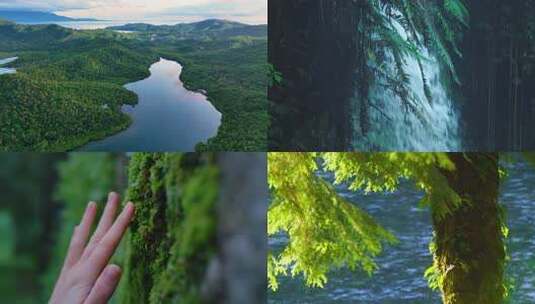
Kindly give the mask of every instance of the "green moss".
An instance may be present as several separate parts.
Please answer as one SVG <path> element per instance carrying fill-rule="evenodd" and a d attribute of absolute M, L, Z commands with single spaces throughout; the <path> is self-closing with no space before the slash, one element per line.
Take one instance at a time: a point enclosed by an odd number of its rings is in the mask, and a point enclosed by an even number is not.
<path fill-rule="evenodd" d="M 121 302 L 126 303 L 199 303 L 199 288 L 208 262 L 214 251 L 215 245 L 215 223 L 214 206 L 218 192 L 218 171 L 213 164 L 213 156 L 209 154 L 151 154 L 141 153 L 132 155 L 129 172 L 130 186 L 128 190 L 127 199 L 136 205 L 136 215 L 131 225 L 128 244 L 124 283 L 121 289 Z"/>

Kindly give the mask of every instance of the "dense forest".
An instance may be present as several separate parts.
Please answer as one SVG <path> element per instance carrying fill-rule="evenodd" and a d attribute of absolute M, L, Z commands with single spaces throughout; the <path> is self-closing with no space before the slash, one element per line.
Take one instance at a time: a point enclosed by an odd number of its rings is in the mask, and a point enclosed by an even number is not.
<path fill-rule="evenodd" d="M 106 197 L 111 189 L 123 194 L 124 202 L 130 200 L 136 204 L 136 213 L 126 238 L 112 260 L 123 268 L 123 276 L 119 287 L 111 303 L 264 303 L 266 299 L 266 248 L 265 237 L 267 198 L 265 155 L 236 153 L 210 154 L 132 154 L 78 153 L 73 154 L 1 154 L 0 178 L 4 195 L 0 202 L 0 288 L 3 300 L 13 303 L 29 303 L 44 302 L 48 299 L 62 264 L 73 228 L 80 220 L 88 201 L 95 200 L 101 211 Z"/>
<path fill-rule="evenodd" d="M 121 105 L 137 103 L 137 96 L 122 86 L 127 83 L 145 78 L 149 75 L 148 67 L 162 57 L 177 60 L 185 66 L 182 79 L 189 88 L 207 90 L 210 101 L 224 116 L 218 135 L 208 142 L 199 145 L 198 150 L 221 151 L 258 151 L 265 150 L 268 119 L 265 86 L 266 39 L 264 26 L 251 26 L 223 21 L 211 20 L 190 28 L 185 36 L 182 29 L 165 30 L 165 35 L 159 28 L 127 34 L 109 30 L 80 31 L 67 29 L 56 25 L 19 25 L 7 22 L 0 23 L 0 53 L 3 57 L 16 56 L 20 58 L 12 64 L 18 73 L 0 76 L 0 97 L 1 119 L 0 150 L 13 150 L 63 151 L 74 149 L 90 141 L 110 135 L 128 127 L 131 122 L 129 117 L 121 111 Z M 219 32 L 227 33 L 220 37 Z M 213 28 L 206 28 L 210 23 Z"/>
<path fill-rule="evenodd" d="M 273 196 L 268 215 L 268 234 L 272 236 L 283 233 L 289 240 L 280 252 L 270 252 L 268 259 L 269 287 L 274 290 L 279 289 L 279 277 L 287 275 L 302 277 L 306 285 L 312 287 L 324 287 L 334 269 L 341 268 L 366 272 L 371 275 L 381 266 L 375 262 L 385 247 L 400 242 L 392 232 L 386 229 L 356 203 L 348 201 L 347 196 L 335 192 L 338 185 L 346 185 L 349 191 L 366 193 L 382 193 L 395 192 L 402 183 L 409 182 L 423 194 L 419 203 L 420 208 L 429 208 L 432 219 L 433 238 L 429 247 L 433 256 L 428 270 L 419 274 L 427 279 L 429 287 L 440 292 L 443 303 L 505 303 L 515 284 L 506 278 L 505 267 L 510 258 L 505 243 L 509 231 L 503 206 L 498 200 L 499 184 L 507 173 L 507 169 L 499 163 L 500 157 L 509 162 L 518 162 L 517 156 L 501 155 L 494 153 L 270 153 L 268 164 L 268 182 Z M 525 158 L 533 160 L 533 155 L 528 154 Z M 333 184 L 327 180 L 330 175 L 333 179 Z"/>
<path fill-rule="evenodd" d="M 269 61 L 283 79 L 273 83 L 269 91 L 271 125 L 269 141 L 273 150 L 391 150 L 444 151 L 475 150 L 494 151 L 521 150 L 535 147 L 535 136 L 532 131 L 534 114 L 533 95 L 528 85 L 533 79 L 533 26 L 531 18 L 535 13 L 533 1 L 425 1 L 335 1 L 313 0 L 294 2 L 276 0 L 269 3 Z"/>

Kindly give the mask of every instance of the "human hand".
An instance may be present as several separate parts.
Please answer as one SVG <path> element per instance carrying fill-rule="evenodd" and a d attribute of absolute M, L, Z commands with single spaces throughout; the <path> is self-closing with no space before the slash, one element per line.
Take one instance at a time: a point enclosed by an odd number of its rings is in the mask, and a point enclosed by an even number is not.
<path fill-rule="evenodd" d="M 121 270 L 119 266 L 108 263 L 120 242 L 134 214 L 134 205 L 129 201 L 119 216 L 114 219 L 119 205 L 119 195 L 113 192 L 108 195 L 108 201 L 98 225 L 89 242 L 87 242 L 97 210 L 96 202 L 89 202 L 80 224 L 75 227 L 64 264 L 50 300 L 49 304 L 97 304 L 106 303 L 110 299 L 118 284 L 121 276 Z"/>

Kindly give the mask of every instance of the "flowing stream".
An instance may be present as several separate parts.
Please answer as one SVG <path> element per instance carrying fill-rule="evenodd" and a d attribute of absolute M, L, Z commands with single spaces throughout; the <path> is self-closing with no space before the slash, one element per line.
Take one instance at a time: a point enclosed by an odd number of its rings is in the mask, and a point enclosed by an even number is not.
<path fill-rule="evenodd" d="M 369 213 L 383 226 L 393 233 L 400 240 L 399 244 L 392 246 L 386 246 L 384 252 L 376 259 L 379 269 L 372 277 L 361 271 L 353 272 L 346 269 L 333 270 L 328 276 L 328 282 L 324 289 L 307 288 L 300 277 L 283 277 L 279 279 L 280 286 L 277 292 L 269 292 L 268 304 L 332 303 L 341 304 L 359 303 L 364 304 L 441 304 L 440 295 L 429 288 L 423 274 L 433 260 L 428 248 L 432 235 L 431 215 L 428 209 L 421 209 L 416 207 L 423 194 L 407 183 L 403 183 L 397 192 L 386 194 L 366 194 L 350 192 L 345 185 L 337 186 L 337 192 Z M 535 168 L 523 162 L 516 162 L 512 164 L 504 164 L 507 168 L 508 176 L 501 184 L 500 201 L 506 209 L 508 226 L 510 230 L 510 236 L 506 241 L 511 260 L 507 266 L 507 279 L 511 280 L 514 286 L 511 295 L 511 303 L 535 303 L 535 227 L 535 215 Z M 270 250 L 278 252 L 287 244 L 287 238 L 283 235 L 268 238 Z M 332 181 L 331 176 L 324 177 Z"/>
<path fill-rule="evenodd" d="M 415 106 L 418 110 L 419 114 L 406 110 L 399 97 L 395 96 L 389 91 L 378 85 L 371 88 L 370 95 L 370 102 L 374 105 L 370 109 L 370 130 L 364 137 L 360 132 L 360 127 L 355 127 L 355 131 L 353 143 L 354 148 L 359 150 L 416 151 L 459 151 L 461 147 L 461 141 L 459 131 L 459 116 L 452 100 L 448 95 L 440 79 L 441 71 L 436 59 L 427 49 L 421 47 L 420 52 L 428 60 L 422 60 L 422 65 L 432 97 L 432 102 L 428 101 L 425 95 L 422 76 L 417 60 L 412 57 L 405 57 L 406 72 L 410 78 L 410 87 L 416 98 Z M 403 38 L 407 39 L 407 33 L 403 27 L 394 21 L 394 26 Z M 392 71 L 395 63 L 390 57 L 388 70 Z M 356 122 L 359 115 L 357 111 L 354 115 Z"/>
<path fill-rule="evenodd" d="M 122 110 L 132 117 L 132 124 L 128 129 L 105 139 L 92 142 L 80 149 L 84 151 L 174 151 L 189 152 L 194 151 L 197 144 L 203 142 L 216 135 L 220 125 L 222 116 L 203 94 L 187 90 L 179 78 L 183 68 L 178 63 L 170 60 L 161 59 L 150 67 L 151 76 L 143 80 L 125 85 L 127 89 L 137 94 L 140 102 L 134 106 L 125 105 Z"/>
<path fill-rule="evenodd" d="M 12 68 L 6 68 L 2 67 L 2 66 L 15 61 L 19 58 L 17 57 L 9 57 L 11 58 L 0 59 L 0 75 L 5 74 L 11 74 L 16 73 L 16 69 Z"/>

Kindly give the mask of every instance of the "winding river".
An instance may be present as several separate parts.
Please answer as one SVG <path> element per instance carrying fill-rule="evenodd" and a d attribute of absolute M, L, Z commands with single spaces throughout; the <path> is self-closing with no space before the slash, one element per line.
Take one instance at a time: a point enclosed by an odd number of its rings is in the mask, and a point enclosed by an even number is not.
<path fill-rule="evenodd" d="M 19 58 L 17 57 L 9 57 L 11 58 L 0 59 L 0 75 L 5 74 L 11 74 L 16 73 L 16 69 L 12 68 L 6 68 L 2 67 L 2 66 L 15 61 Z"/>
<path fill-rule="evenodd" d="M 143 80 L 125 85 L 127 89 L 137 94 L 140 102 L 134 106 L 124 105 L 122 110 L 132 118 L 133 122 L 128 129 L 105 139 L 92 142 L 81 148 L 82 151 L 178 151 L 186 152 L 194 151 L 197 144 L 203 142 L 216 135 L 221 122 L 221 115 L 203 94 L 187 90 L 179 78 L 183 68 L 179 63 L 161 58 L 159 62 L 154 63 L 150 68 L 151 76 Z"/>

